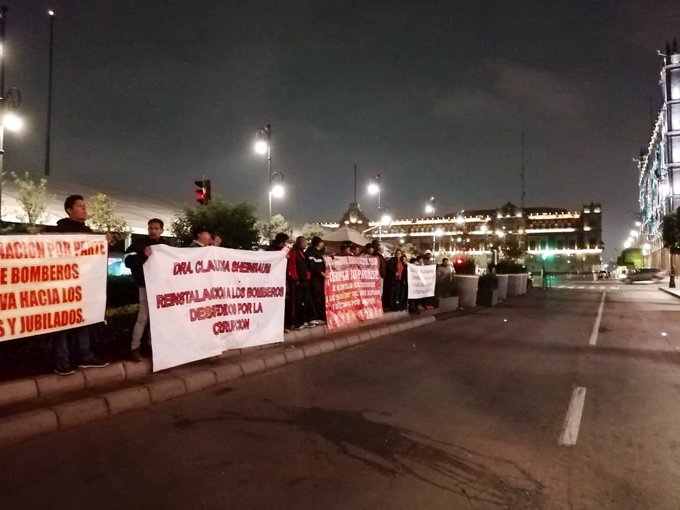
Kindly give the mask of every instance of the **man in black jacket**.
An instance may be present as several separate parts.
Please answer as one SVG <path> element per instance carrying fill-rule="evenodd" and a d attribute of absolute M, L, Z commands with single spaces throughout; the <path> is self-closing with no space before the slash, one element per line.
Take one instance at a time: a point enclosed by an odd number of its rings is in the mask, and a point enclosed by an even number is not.
<path fill-rule="evenodd" d="M 131 244 L 125 252 L 125 264 L 131 271 L 134 280 L 138 288 L 139 298 L 139 310 L 137 319 L 132 333 L 130 359 L 138 362 L 142 360 L 140 349 L 142 336 L 149 322 L 149 309 L 144 276 L 143 265 L 151 254 L 150 246 L 161 244 L 165 244 L 161 236 L 162 236 L 164 225 L 163 221 L 157 218 L 153 218 L 148 221 L 148 236 Z"/>
<path fill-rule="evenodd" d="M 305 252 L 307 259 L 311 280 L 311 295 L 314 306 L 315 315 L 311 323 L 315 325 L 321 324 L 325 324 L 326 317 L 325 310 L 325 263 L 323 258 L 325 254 L 325 249 L 323 240 L 318 236 L 314 236 L 311 241 L 311 244 Z"/>
<path fill-rule="evenodd" d="M 54 351 L 55 373 L 62 375 L 74 374 L 70 361 L 71 349 L 78 360 L 78 368 L 97 368 L 104 367 L 109 364 L 97 358 L 90 349 L 90 326 L 82 326 L 68 330 L 55 333 L 54 340 Z M 54 231 L 61 233 L 73 233 L 90 234 L 94 233 L 85 223 L 87 216 L 87 208 L 83 197 L 79 195 L 70 195 L 65 201 L 64 207 L 68 217 L 59 220 Z"/>

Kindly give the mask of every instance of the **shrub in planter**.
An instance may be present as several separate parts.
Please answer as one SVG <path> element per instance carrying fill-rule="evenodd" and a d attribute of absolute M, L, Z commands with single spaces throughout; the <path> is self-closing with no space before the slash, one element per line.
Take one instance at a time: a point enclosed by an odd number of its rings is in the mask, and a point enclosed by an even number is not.
<path fill-rule="evenodd" d="M 107 279 L 107 307 L 114 308 L 138 303 L 139 296 L 137 287 L 131 275 L 125 275 L 123 276 L 109 276 Z"/>
<path fill-rule="evenodd" d="M 476 264 L 474 259 L 468 258 L 457 259 L 454 265 L 456 274 L 469 275 L 476 275 Z"/>
<path fill-rule="evenodd" d="M 512 260 L 508 259 L 502 259 L 497 263 L 496 268 L 496 274 L 518 274 L 526 272 L 526 268 L 521 264 Z"/>

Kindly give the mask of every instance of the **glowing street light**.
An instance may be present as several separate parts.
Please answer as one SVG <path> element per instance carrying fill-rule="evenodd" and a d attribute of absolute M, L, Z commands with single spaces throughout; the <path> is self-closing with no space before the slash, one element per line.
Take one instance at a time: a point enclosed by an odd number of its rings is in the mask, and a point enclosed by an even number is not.
<path fill-rule="evenodd" d="M 378 223 L 378 237 L 380 241 L 382 236 L 383 217 L 384 215 L 381 206 L 381 178 L 380 174 L 378 174 L 372 178 L 367 187 L 368 193 L 372 195 L 377 195 L 377 205 L 379 218 Z M 391 216 L 389 222 L 391 224 Z"/>
<path fill-rule="evenodd" d="M 271 124 L 267 124 L 267 125 L 257 130 L 256 137 L 256 141 L 254 147 L 257 154 L 267 157 L 268 183 L 268 214 L 269 224 L 271 224 L 272 212 L 273 179 L 271 149 L 271 137 L 272 129 Z"/>
<path fill-rule="evenodd" d="M 425 214 L 430 215 L 434 215 L 435 211 L 435 197 L 433 196 L 426 202 L 425 209 Z"/>
<path fill-rule="evenodd" d="M 3 120 L 0 123 L 0 176 L 4 169 L 4 134 L 5 128 L 10 131 L 20 131 L 23 125 L 23 121 L 9 110 L 18 107 L 21 101 L 21 95 L 18 89 L 12 87 L 5 92 L 5 69 L 4 48 L 6 29 L 6 25 L 7 7 L 3 6 L 0 9 L 0 46 L 3 50 L 0 57 L 0 118 Z M 1 179 L 0 181 L 0 220 L 1 218 L 1 202 L 2 196 Z"/>

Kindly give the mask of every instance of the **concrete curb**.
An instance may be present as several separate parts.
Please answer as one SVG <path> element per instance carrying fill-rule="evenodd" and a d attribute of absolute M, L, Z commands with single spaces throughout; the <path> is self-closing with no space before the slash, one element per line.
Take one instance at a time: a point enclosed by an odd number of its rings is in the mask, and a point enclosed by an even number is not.
<path fill-rule="evenodd" d="M 678 291 L 674 291 L 670 289 L 663 287 L 658 287 L 658 289 L 664 292 L 677 298 L 680 298 L 680 290 Z"/>
<path fill-rule="evenodd" d="M 15 443 L 34 436 L 104 419 L 128 411 L 142 408 L 178 397 L 230 380 L 270 370 L 293 362 L 352 347 L 359 343 L 384 336 L 393 332 L 416 328 L 437 321 L 433 315 L 394 325 L 384 326 L 358 335 L 349 331 L 342 337 L 325 340 L 287 349 L 281 353 L 263 353 L 261 357 L 238 361 L 227 360 L 219 366 L 175 369 L 153 376 L 157 379 L 145 384 L 108 392 L 98 396 L 85 398 L 19 414 L 0 419 L 0 446 Z M 82 376 L 82 380 L 68 385 L 74 389 L 85 388 L 88 380 L 94 386 L 104 384 L 100 381 L 120 381 L 139 378 L 143 373 L 134 366 L 130 368 L 126 361 L 116 364 L 102 376 Z M 0 393 L 4 398 L 3 402 L 13 402 L 12 395 L 34 395 L 49 394 L 49 384 L 41 393 L 39 381 L 29 380 L 0 384 Z M 62 377 L 56 381 L 67 381 L 71 378 Z M 15 392 L 1 393 L 6 388 Z M 53 376 L 41 376 L 48 380 Z M 33 387 L 27 382 L 34 382 Z"/>

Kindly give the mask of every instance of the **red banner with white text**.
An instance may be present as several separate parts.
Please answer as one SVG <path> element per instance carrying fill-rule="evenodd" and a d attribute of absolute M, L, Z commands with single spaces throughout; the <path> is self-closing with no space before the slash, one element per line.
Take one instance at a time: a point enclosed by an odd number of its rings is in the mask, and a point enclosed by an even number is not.
<path fill-rule="evenodd" d="M 106 282 L 108 245 L 103 235 L 55 234 L 51 235 L 14 235 L 0 236 L 0 341 L 8 340 L 64 330 L 103 321 L 106 303 Z"/>
<path fill-rule="evenodd" d="M 382 284 L 379 272 L 378 260 L 374 257 L 359 256 L 357 257 L 324 257 L 328 275 L 325 280 L 326 315 L 329 329 L 335 329 L 357 322 L 383 316 L 382 299 Z"/>

